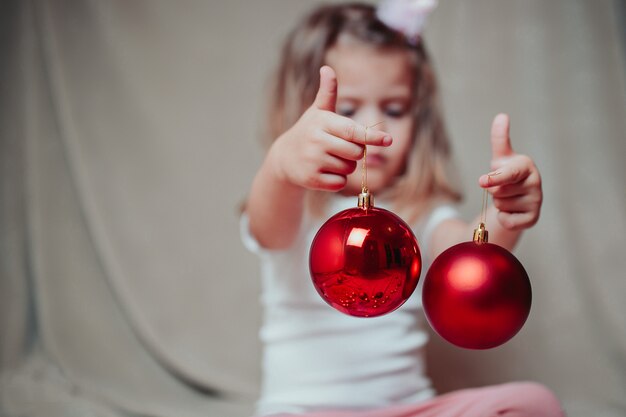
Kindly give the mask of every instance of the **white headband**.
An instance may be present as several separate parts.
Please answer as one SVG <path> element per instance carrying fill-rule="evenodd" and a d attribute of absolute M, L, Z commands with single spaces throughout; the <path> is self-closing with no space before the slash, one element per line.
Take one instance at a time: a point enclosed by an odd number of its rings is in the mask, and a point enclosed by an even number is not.
<path fill-rule="evenodd" d="M 437 5 L 437 0 L 382 0 L 379 4 L 377 8 L 376 14 L 379 20 L 389 27 L 404 34 L 409 41 L 414 44 L 419 40 L 429 14 Z"/>

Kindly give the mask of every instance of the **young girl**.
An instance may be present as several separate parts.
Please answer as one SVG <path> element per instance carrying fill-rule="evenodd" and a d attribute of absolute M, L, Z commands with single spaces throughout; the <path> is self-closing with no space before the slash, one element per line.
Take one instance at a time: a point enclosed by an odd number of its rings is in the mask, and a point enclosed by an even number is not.
<path fill-rule="evenodd" d="M 334 213 L 356 205 L 356 197 L 361 190 L 361 173 L 356 168 L 367 144 L 368 187 L 376 198 L 376 205 L 393 210 L 414 227 L 424 259 L 424 272 L 433 258 L 452 245 L 470 239 L 477 221 L 467 224 L 460 220 L 451 205 L 461 199 L 449 165 L 450 147 L 439 110 L 434 72 L 422 41 L 415 41 L 381 23 L 372 6 L 354 4 L 320 7 L 305 18 L 290 35 L 284 47 L 276 81 L 270 118 L 270 137 L 275 138 L 253 182 L 242 220 L 242 235 L 246 245 L 260 256 L 262 267 L 264 320 L 260 334 L 264 346 L 262 390 L 257 415 L 356 416 L 562 416 L 558 402 L 550 391 L 536 383 L 519 383 L 465 390 L 436 397 L 424 370 L 424 347 L 426 343 L 420 289 L 399 309 L 381 317 L 365 319 L 344 315 L 329 307 L 314 290 L 308 270 L 309 247 L 318 228 Z M 491 135 L 493 172 L 480 177 L 479 184 L 490 191 L 494 205 L 488 209 L 487 220 L 491 241 L 512 250 L 522 230 L 537 222 L 542 199 L 540 174 L 530 158 L 514 153 L 509 142 L 509 118 L 502 113 L 494 118 Z"/>

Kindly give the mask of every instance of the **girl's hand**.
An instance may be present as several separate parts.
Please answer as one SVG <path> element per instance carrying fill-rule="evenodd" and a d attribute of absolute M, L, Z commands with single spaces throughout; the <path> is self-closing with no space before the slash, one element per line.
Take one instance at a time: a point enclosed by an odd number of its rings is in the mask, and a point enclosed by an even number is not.
<path fill-rule="evenodd" d="M 327 66 L 320 68 L 320 86 L 313 104 L 292 127 L 277 139 L 268 154 L 277 179 L 308 189 L 335 191 L 342 189 L 347 184 L 347 176 L 355 170 L 357 161 L 363 157 L 365 144 L 379 146 L 389 146 L 393 140 L 389 134 L 375 129 L 367 129 L 367 138 L 365 126 L 359 125 L 352 120 L 334 113 L 337 96 L 337 80 L 334 70 Z"/>
<path fill-rule="evenodd" d="M 542 200 L 542 187 L 540 174 L 532 159 L 525 155 L 517 154 L 512 150 L 509 134 L 510 121 L 507 114 L 498 114 L 493 121 L 491 133 L 492 153 L 491 172 L 478 178 L 480 186 L 488 189 L 493 198 L 493 204 L 498 210 L 497 219 L 505 229 L 516 230 L 528 228 L 534 225 L 539 217 Z"/>

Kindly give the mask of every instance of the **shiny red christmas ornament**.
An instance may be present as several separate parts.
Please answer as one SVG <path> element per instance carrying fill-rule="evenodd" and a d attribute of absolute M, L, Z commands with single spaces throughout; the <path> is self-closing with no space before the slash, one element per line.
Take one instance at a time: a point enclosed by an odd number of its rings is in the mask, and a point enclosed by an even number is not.
<path fill-rule="evenodd" d="M 390 211 L 373 207 L 371 195 L 365 191 L 359 197 L 359 207 L 344 210 L 331 217 L 318 231 L 312 243 L 309 262 L 311 276 L 315 287 L 320 295 L 329 305 L 346 314 L 361 317 L 374 317 L 388 313 L 398 308 L 409 298 L 416 288 L 421 273 L 421 257 L 417 241 L 410 227 L 401 219 Z"/>
<path fill-rule="evenodd" d="M 488 349 L 501 345 L 513 337 L 521 328 L 529 315 L 532 296 L 529 278 L 521 263 L 507 250 L 497 245 L 488 243 L 486 231 L 482 222 L 474 235 L 474 241 L 457 244 L 445 251 L 435 259 L 425 278 L 423 289 L 423 307 L 429 323 L 438 334 L 449 342 L 460 347 L 471 349 Z"/>

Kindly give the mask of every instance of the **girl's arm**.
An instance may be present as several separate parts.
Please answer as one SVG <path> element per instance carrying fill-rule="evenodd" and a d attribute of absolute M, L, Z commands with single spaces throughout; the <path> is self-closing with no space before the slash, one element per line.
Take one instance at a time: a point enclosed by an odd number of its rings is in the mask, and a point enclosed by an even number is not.
<path fill-rule="evenodd" d="M 479 185 L 487 190 L 492 195 L 493 205 L 488 208 L 486 218 L 486 227 L 489 233 L 489 242 L 497 244 L 510 250 L 514 248 L 523 230 L 532 226 L 538 221 L 542 200 L 542 188 L 540 174 L 532 159 L 527 156 L 515 153 L 511 146 L 509 132 L 510 121 L 508 115 L 500 114 L 493 120 L 491 135 L 492 153 L 491 172 L 480 177 Z M 431 256 L 434 257 L 456 243 L 471 240 L 474 230 L 480 222 L 480 215 L 470 224 L 457 220 L 450 220 L 442 223 L 433 233 L 431 243 Z"/>
<path fill-rule="evenodd" d="M 365 138 L 365 127 L 357 124 L 350 119 L 334 113 L 337 94 L 337 82 L 335 72 L 328 65 L 320 68 L 320 86 L 314 103 L 289 130 L 275 140 L 253 182 L 246 208 L 250 224 L 250 230 L 261 246 L 270 249 L 282 249 L 291 245 L 299 229 L 303 211 L 305 193 L 307 189 L 315 190 L 338 191 L 346 185 L 347 176 L 355 170 L 357 161 L 363 157 Z M 387 133 L 369 128 L 367 132 L 367 145 L 389 146 L 393 140 Z"/>

